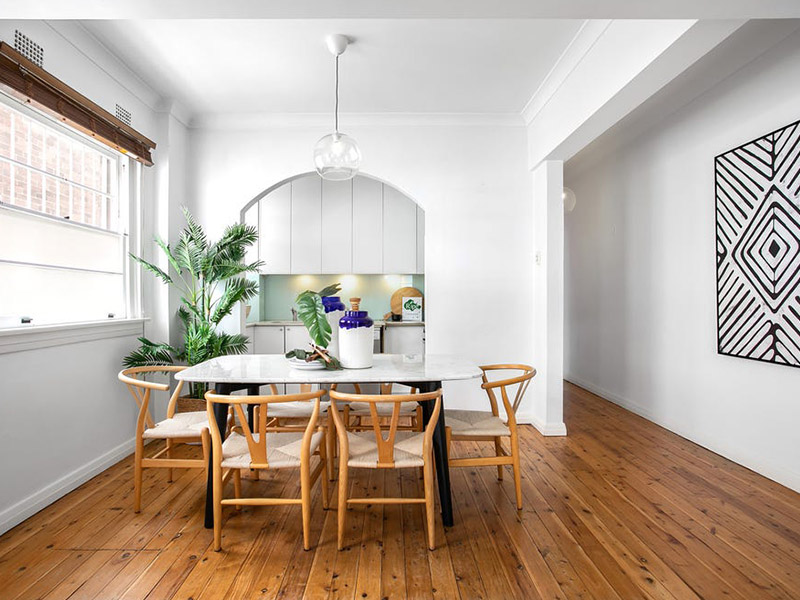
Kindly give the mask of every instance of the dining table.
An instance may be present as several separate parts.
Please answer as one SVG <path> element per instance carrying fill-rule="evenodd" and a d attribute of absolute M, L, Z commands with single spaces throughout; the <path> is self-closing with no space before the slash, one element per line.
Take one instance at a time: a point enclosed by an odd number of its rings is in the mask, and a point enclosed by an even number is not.
<path fill-rule="evenodd" d="M 422 393 L 441 389 L 443 381 L 466 380 L 480 377 L 483 373 L 476 362 L 454 355 L 434 354 L 418 355 L 374 354 L 372 367 L 363 369 L 317 370 L 295 368 L 283 354 L 244 354 L 217 357 L 187 368 L 176 375 L 177 380 L 192 383 L 204 383 L 212 386 L 218 394 L 226 395 L 245 389 L 248 395 L 259 395 L 259 386 L 271 384 L 317 384 L 321 386 L 336 384 L 396 383 L 416 388 Z M 454 522 L 451 495 L 449 469 L 445 430 L 444 396 L 442 396 L 442 408 L 433 433 L 433 449 L 443 526 L 452 526 Z M 205 508 L 205 528 L 213 528 L 213 509 L 212 468 L 209 464 Z M 217 427 L 224 439 L 227 427 L 227 405 L 219 403 L 214 405 L 215 422 L 209 425 Z M 423 424 L 427 426 L 434 408 L 434 400 L 420 402 Z"/>

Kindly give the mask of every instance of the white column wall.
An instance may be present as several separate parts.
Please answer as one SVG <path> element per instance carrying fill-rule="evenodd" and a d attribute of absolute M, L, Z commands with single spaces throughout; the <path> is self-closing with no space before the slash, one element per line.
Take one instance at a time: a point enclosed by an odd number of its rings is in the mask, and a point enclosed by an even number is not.
<path fill-rule="evenodd" d="M 563 163 L 559 161 L 545 161 L 532 171 L 534 215 L 533 225 L 535 253 L 533 266 L 534 312 L 533 332 L 534 362 L 538 372 L 530 387 L 532 399 L 528 406 L 530 421 L 545 435 L 566 435 L 566 429 L 563 419 L 563 340 L 564 256 Z"/>

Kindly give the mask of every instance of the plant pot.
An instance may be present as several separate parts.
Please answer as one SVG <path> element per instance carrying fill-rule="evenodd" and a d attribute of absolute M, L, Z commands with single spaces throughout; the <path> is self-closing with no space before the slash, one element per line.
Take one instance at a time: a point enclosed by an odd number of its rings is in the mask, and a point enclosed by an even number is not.
<path fill-rule="evenodd" d="M 205 399 L 201 399 L 188 396 L 179 396 L 176 405 L 176 413 L 181 413 L 201 411 L 206 412 L 206 403 Z"/>

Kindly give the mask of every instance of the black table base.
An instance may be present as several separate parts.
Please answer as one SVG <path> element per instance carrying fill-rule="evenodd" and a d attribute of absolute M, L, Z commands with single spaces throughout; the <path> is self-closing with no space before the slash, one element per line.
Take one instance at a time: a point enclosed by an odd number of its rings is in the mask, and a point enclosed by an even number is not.
<path fill-rule="evenodd" d="M 443 526 L 449 527 L 453 525 L 453 516 L 449 472 L 448 454 L 446 444 L 444 410 L 444 400 L 442 400 L 442 408 L 433 435 L 433 447 Z M 213 457 L 210 452 L 206 494 L 205 517 L 205 528 L 212 529 L 214 525 L 213 514 L 213 477 L 212 473 Z M 249 395 L 258 395 L 260 386 L 239 384 L 219 383 L 215 385 L 217 394 L 228 395 L 239 389 L 247 389 Z M 220 403 L 214 405 L 214 413 L 216 424 L 222 438 L 226 435 L 227 425 L 228 405 Z M 441 386 L 441 382 L 420 382 L 406 385 L 411 385 L 423 393 L 438 390 Z M 434 401 L 419 402 L 422 408 L 423 425 L 427 425 L 432 415 Z M 252 424 L 252 404 L 247 410 Z"/>

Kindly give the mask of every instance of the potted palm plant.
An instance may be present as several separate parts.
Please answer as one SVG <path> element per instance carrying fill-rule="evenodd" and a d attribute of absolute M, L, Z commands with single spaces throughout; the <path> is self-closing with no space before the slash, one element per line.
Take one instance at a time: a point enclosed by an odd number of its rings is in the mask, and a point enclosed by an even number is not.
<path fill-rule="evenodd" d="M 166 256 L 169 265 L 167 272 L 140 257 L 130 254 L 132 258 L 164 283 L 177 288 L 181 294 L 181 306 L 177 313 L 183 328 L 183 344 L 177 347 L 164 342 L 155 342 L 143 337 L 138 339 L 142 345 L 123 359 L 124 367 L 161 365 L 183 363 L 190 366 L 215 357 L 246 352 L 248 338 L 240 334 L 229 334 L 218 330 L 221 320 L 230 314 L 237 303 L 251 299 L 258 293 L 258 284 L 245 276 L 249 273 L 256 273 L 263 262 L 245 263 L 246 249 L 257 241 L 258 234 L 255 227 L 239 224 L 229 225 L 218 241 L 212 243 L 184 206 L 183 213 L 187 224 L 173 248 L 158 237 L 154 240 Z M 205 384 L 191 384 L 189 397 L 202 399 L 206 389 Z"/>

